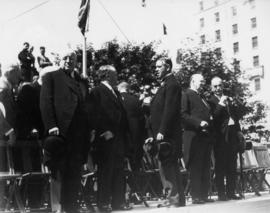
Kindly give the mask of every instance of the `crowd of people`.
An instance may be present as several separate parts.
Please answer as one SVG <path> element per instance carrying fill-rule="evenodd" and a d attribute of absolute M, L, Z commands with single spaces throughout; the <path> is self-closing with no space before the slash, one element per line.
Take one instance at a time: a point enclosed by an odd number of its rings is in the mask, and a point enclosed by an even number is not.
<path fill-rule="evenodd" d="M 40 47 L 40 54 L 37 58 L 38 69 L 35 65 L 35 58 L 32 53 L 29 43 L 25 42 L 23 50 L 19 54 L 20 67 L 2 64 L 1 68 L 2 74 L 0 81 L 0 140 L 12 147 L 15 170 L 24 172 L 40 170 L 40 146 L 36 141 L 41 140 L 44 151 L 43 160 L 50 170 L 52 178 L 61 182 L 60 201 L 62 212 L 73 213 L 79 212 L 78 200 L 81 184 L 82 166 L 87 163 L 90 154 L 97 169 L 97 206 L 100 212 L 108 212 L 116 210 L 130 210 L 131 206 L 127 205 L 125 198 L 126 185 L 125 168 L 128 163 L 132 170 L 140 170 L 143 153 L 143 147 L 150 145 L 151 149 L 157 151 L 151 153 L 157 159 L 160 172 L 160 178 L 166 183 L 166 200 L 163 205 L 180 207 L 186 205 L 182 173 L 180 173 L 180 165 L 188 169 L 191 188 L 192 204 L 201 204 L 215 201 L 209 197 L 211 156 L 213 151 L 215 160 L 215 179 L 218 195 L 218 200 L 223 201 L 241 198 L 235 194 L 236 186 L 236 167 L 237 153 L 244 150 L 243 142 L 244 138 L 231 99 L 224 93 L 222 79 L 217 76 L 211 80 L 212 96 L 207 99 L 203 96 L 204 76 L 199 73 L 191 75 L 189 89 L 183 91 L 172 70 L 172 61 L 168 58 L 161 58 L 156 61 L 156 71 L 160 86 L 152 97 L 145 94 L 138 96 L 133 94 L 127 82 L 117 82 L 117 71 L 113 65 L 106 64 L 101 66 L 97 73 L 101 83 L 90 89 L 87 80 L 78 73 L 76 54 L 71 49 L 62 55 L 60 66 L 55 66 L 45 54 L 45 47 Z M 24 163 L 26 156 L 21 147 L 30 142 L 33 144 L 27 153 L 34 163 L 30 166 Z M 0 146 L 0 166 L 1 172 L 7 170 L 4 146 Z M 31 192 L 33 198 L 37 198 L 41 192 L 40 188 L 36 187 Z M 3 182 L 0 186 L 3 190 Z"/>

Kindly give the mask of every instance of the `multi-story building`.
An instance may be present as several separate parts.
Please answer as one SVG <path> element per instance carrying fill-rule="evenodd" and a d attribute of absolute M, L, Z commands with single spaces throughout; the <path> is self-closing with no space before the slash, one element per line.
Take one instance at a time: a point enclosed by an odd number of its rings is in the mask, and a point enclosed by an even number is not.
<path fill-rule="evenodd" d="M 250 88 L 256 98 L 261 99 L 269 103 L 270 105 L 270 97 L 269 93 L 270 89 L 270 30 L 269 26 L 270 20 L 270 0 L 198 0 L 198 11 L 196 14 L 197 27 L 196 28 L 196 33 L 198 40 L 202 44 L 208 42 L 215 45 L 216 48 L 220 48 L 226 61 L 231 62 L 235 59 L 240 62 L 240 67 L 245 71 L 246 75 L 250 81 Z"/>

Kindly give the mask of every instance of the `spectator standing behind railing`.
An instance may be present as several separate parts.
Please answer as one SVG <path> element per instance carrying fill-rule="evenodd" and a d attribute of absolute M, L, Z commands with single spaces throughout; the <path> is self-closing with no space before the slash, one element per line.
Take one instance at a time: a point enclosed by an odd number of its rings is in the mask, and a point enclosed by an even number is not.
<path fill-rule="evenodd" d="M 18 54 L 18 58 L 20 62 L 21 68 L 21 74 L 23 79 L 29 81 L 31 81 L 33 76 L 32 70 L 33 60 L 33 56 L 29 49 L 30 46 L 28 42 L 24 42 L 23 46 L 23 50 Z"/>
<path fill-rule="evenodd" d="M 61 66 L 59 70 L 48 73 L 43 76 L 40 99 L 40 105 L 42 117 L 44 124 L 46 133 L 51 136 L 60 136 L 64 138 L 63 148 L 65 151 L 61 157 L 59 165 L 53 172 L 55 177 L 56 172 L 60 174 L 61 186 L 61 201 L 62 209 L 67 213 L 75 213 L 79 212 L 79 205 L 77 201 L 79 197 L 79 192 L 81 185 L 81 171 L 82 165 L 86 162 L 89 149 L 89 132 L 91 131 L 89 125 L 87 109 L 85 100 L 88 94 L 87 82 L 78 75 L 74 70 L 77 60 L 76 55 L 73 51 L 69 50 L 64 54 L 63 54 Z M 51 165 L 57 163 L 52 160 Z"/>
<path fill-rule="evenodd" d="M 210 186 L 210 171 L 211 155 L 213 139 L 212 138 L 212 119 L 210 106 L 202 95 L 202 91 L 204 83 L 205 83 L 204 78 L 201 74 L 192 74 L 190 82 L 190 88 L 186 90 L 183 94 L 182 99 L 182 114 L 184 131 L 183 136 L 183 140 L 184 158 L 186 166 L 190 173 L 191 195 L 193 204 L 202 204 L 206 202 L 213 202 L 214 200 L 208 198 L 208 193 Z"/>
<path fill-rule="evenodd" d="M 51 66 L 53 65 L 49 58 L 45 55 L 46 50 L 44 46 L 41 46 L 40 49 L 40 54 L 37 58 L 38 64 L 40 69 L 42 69 L 46 67 Z"/>
<path fill-rule="evenodd" d="M 211 87 L 213 93 L 209 100 L 209 103 L 211 107 L 213 114 L 214 121 L 215 139 L 216 140 L 214 148 L 215 164 L 215 180 L 218 193 L 218 200 L 225 201 L 230 199 L 237 200 L 241 198 L 235 195 L 236 183 L 236 178 L 237 158 L 237 154 L 239 150 L 240 140 L 243 136 L 240 126 L 239 121 L 232 104 L 232 98 L 227 95 L 229 94 L 224 94 L 225 92 L 223 86 L 222 79 L 218 77 L 214 77 L 211 81 Z M 226 186 L 224 182 L 226 177 Z"/>
<path fill-rule="evenodd" d="M 181 85 L 177 81 L 172 72 L 172 63 L 171 59 L 166 58 L 162 58 L 156 61 L 156 69 L 158 77 L 162 84 L 151 101 L 150 112 L 150 122 L 149 122 L 152 132 L 150 131 L 152 137 L 148 138 L 145 142 L 151 142 L 155 139 L 154 143 L 158 143 L 160 147 L 158 155 L 160 163 L 160 169 L 163 171 L 165 178 L 171 185 L 168 196 L 168 205 L 181 206 L 185 206 L 185 200 L 183 183 L 179 168 L 178 161 L 182 156 L 182 149 L 181 114 Z M 165 146 L 161 146 L 163 142 Z M 165 145 L 165 141 L 168 145 Z"/>

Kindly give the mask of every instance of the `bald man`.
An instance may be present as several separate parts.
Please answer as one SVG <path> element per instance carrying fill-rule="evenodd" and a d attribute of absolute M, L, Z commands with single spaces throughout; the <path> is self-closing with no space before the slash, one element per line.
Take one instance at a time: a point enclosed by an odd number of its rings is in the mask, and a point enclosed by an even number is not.
<path fill-rule="evenodd" d="M 77 201 L 79 193 L 81 176 L 81 168 L 86 159 L 89 148 L 89 140 L 88 136 L 90 131 L 86 102 L 86 98 L 88 93 L 87 82 L 78 75 L 74 70 L 77 62 L 75 53 L 70 50 L 64 53 L 62 59 L 61 67 L 59 70 L 47 73 L 43 76 L 40 98 L 40 103 L 41 113 L 47 135 L 61 135 L 65 140 L 65 153 L 57 162 L 53 160 L 50 164 L 54 174 L 54 176 L 57 171 L 60 175 L 61 185 L 61 201 L 62 209 L 67 213 L 74 213 L 79 212 L 79 205 Z"/>
<path fill-rule="evenodd" d="M 239 137 L 242 137 L 241 128 L 240 129 L 239 119 L 235 113 L 235 109 L 231 101 L 233 99 L 226 94 L 224 94 L 224 91 L 222 79 L 218 77 L 214 77 L 211 81 L 212 95 L 209 100 L 209 103 L 213 112 L 214 122 L 215 138 L 216 142 L 214 147 L 215 161 L 215 172 L 216 176 L 215 180 L 218 193 L 218 199 L 221 201 L 225 201 L 231 199 L 236 200 L 241 198 L 235 195 L 236 181 L 237 154 L 239 146 Z M 224 182 L 226 177 L 226 186 Z"/>
<path fill-rule="evenodd" d="M 212 116 L 211 115 L 210 107 L 202 96 L 202 92 L 203 86 L 205 82 L 204 77 L 200 74 L 192 74 L 190 82 L 190 88 L 185 91 L 182 97 L 182 112 L 183 124 L 184 128 L 183 139 L 184 159 L 187 167 L 190 173 L 191 188 L 192 204 L 202 204 L 206 202 L 213 202 L 213 200 L 208 198 L 208 192 L 210 185 L 210 159 L 212 146 L 211 131 Z"/>
<path fill-rule="evenodd" d="M 115 67 L 111 65 L 102 65 L 98 71 L 98 75 L 101 81 L 100 85 L 91 90 L 90 96 L 93 104 L 92 112 L 93 112 L 94 127 L 96 131 L 95 145 L 97 156 L 97 161 L 98 169 L 97 174 L 98 178 L 98 198 L 97 205 L 100 212 L 109 212 L 112 210 L 131 210 L 130 206 L 125 205 L 125 175 L 124 173 L 125 157 L 129 148 L 127 135 L 129 132 L 129 126 L 125 109 L 119 92 L 116 87 L 117 85 L 117 73 Z"/>

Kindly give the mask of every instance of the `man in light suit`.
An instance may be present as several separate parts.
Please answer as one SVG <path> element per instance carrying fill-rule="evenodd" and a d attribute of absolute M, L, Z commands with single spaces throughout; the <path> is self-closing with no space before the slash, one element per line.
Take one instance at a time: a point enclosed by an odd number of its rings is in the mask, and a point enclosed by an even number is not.
<path fill-rule="evenodd" d="M 181 206 L 185 206 L 185 200 L 182 177 L 179 168 L 178 161 L 182 156 L 182 143 L 181 120 L 181 88 L 180 84 L 176 79 L 172 72 L 172 61 L 168 58 L 161 58 L 156 63 L 156 70 L 159 78 L 162 83 L 156 94 L 151 102 L 150 111 L 150 126 L 152 134 L 152 137 L 148 138 L 146 142 L 151 142 L 154 138 L 157 143 L 164 142 L 169 142 L 169 153 L 166 157 L 161 155 L 163 151 L 160 145 L 159 158 L 162 172 L 163 172 L 166 180 L 171 185 L 169 194 L 168 195 L 168 205 Z"/>
<path fill-rule="evenodd" d="M 123 105 L 121 96 L 116 87 L 117 85 L 117 73 L 114 67 L 110 65 L 104 65 L 99 68 L 98 73 L 101 83 L 97 87 L 93 88 L 90 94 L 90 99 L 93 104 L 92 111 L 93 112 L 92 117 L 94 121 L 94 128 L 96 132 L 96 137 L 94 143 L 94 147 L 96 151 L 98 169 L 97 173 L 98 179 L 98 207 L 101 212 L 109 212 L 112 210 L 128 210 L 131 208 L 125 205 L 125 177 L 124 172 L 125 158 L 129 149 L 128 131 L 129 132 L 127 116 Z"/>
<path fill-rule="evenodd" d="M 218 77 L 214 77 L 211 81 L 211 85 L 213 93 L 209 100 L 209 103 L 213 111 L 215 136 L 216 142 L 214 148 L 215 159 L 215 163 L 216 185 L 218 193 L 218 200 L 225 201 L 229 199 L 237 200 L 241 198 L 235 195 L 236 184 L 236 180 L 237 154 L 239 150 L 239 138 L 243 137 L 240 126 L 238 117 L 236 113 L 232 104 L 232 98 L 227 95 L 229 94 L 224 94 L 224 90 L 223 86 L 222 79 Z M 226 176 L 226 186 L 225 188 L 224 179 Z"/>
<path fill-rule="evenodd" d="M 183 139 L 184 159 L 187 167 L 190 173 L 191 188 L 191 192 L 192 200 L 193 204 L 202 204 L 206 202 L 213 202 L 213 200 L 208 198 L 208 192 L 210 185 L 210 161 L 212 145 L 211 126 L 212 121 L 211 110 L 205 99 L 201 96 L 204 83 L 204 77 L 200 74 L 195 74 L 191 76 L 190 84 L 190 88 L 186 90 L 182 97 L 182 112 L 183 124 L 184 128 Z"/>
<path fill-rule="evenodd" d="M 87 84 L 74 70 L 77 61 L 75 53 L 70 50 L 63 55 L 62 62 L 62 66 L 59 70 L 47 73 L 43 78 L 43 83 L 41 88 L 40 101 L 40 105 L 42 117 L 47 135 L 58 135 L 64 138 L 65 142 L 65 154 L 61 158 L 60 162 L 52 162 L 51 165 L 56 164 L 60 166 L 54 169 L 60 174 L 61 184 L 61 200 L 60 202 L 64 211 L 68 213 L 74 213 L 79 212 L 79 206 L 77 202 L 80 188 L 81 172 L 82 165 L 86 162 L 86 158 L 89 148 L 89 138 L 88 138 L 90 130 L 86 103 L 86 99 L 88 91 Z"/>

